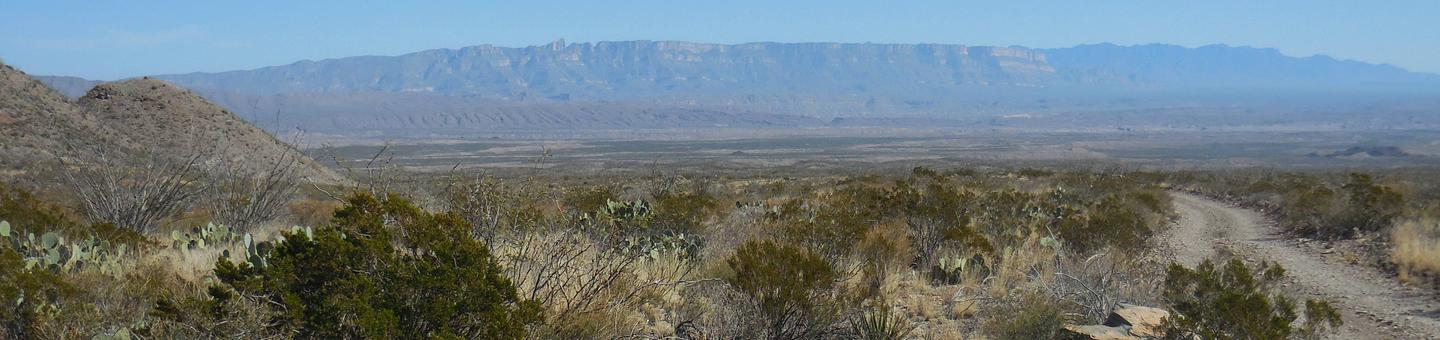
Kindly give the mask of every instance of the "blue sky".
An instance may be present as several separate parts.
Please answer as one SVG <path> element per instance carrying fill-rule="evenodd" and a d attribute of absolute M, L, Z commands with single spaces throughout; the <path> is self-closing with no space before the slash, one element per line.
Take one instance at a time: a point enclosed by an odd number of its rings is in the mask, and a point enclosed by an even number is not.
<path fill-rule="evenodd" d="M 72 75 L 105 80 L 141 75 L 243 69 L 315 59 L 362 55 L 393 55 L 428 49 L 476 45 L 529 46 L 564 38 L 571 42 L 646 39 L 731 43 L 761 41 L 798 42 L 820 41 L 843 42 L 945 43 L 1058 47 L 1105 42 L 1121 44 L 1169 43 L 1193 47 L 1216 43 L 1276 48 L 1291 56 L 1326 54 L 1339 58 L 1391 64 L 1417 71 L 1440 74 L 1440 1 L 1178 1 L 749 1 L 426 1 L 422 4 L 370 1 L 284 1 L 0 0 L 0 59 L 33 74 Z"/>

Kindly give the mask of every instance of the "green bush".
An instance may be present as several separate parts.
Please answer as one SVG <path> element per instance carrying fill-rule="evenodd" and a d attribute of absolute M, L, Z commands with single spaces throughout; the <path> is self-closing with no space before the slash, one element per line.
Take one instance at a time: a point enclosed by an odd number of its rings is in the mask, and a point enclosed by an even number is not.
<path fill-rule="evenodd" d="M 1129 203 L 1117 196 L 1111 196 L 1103 199 L 1087 211 L 1084 222 L 1068 223 L 1060 223 L 1059 235 L 1080 253 L 1088 253 L 1100 250 L 1108 246 L 1113 246 L 1125 249 L 1134 249 L 1142 246 L 1152 233 L 1144 213 L 1145 209 L 1136 204 Z M 1157 205 L 1160 203 L 1140 203 Z"/>
<path fill-rule="evenodd" d="M 1285 295 L 1273 292 L 1273 285 L 1284 277 L 1284 268 L 1263 262 L 1253 270 L 1238 259 L 1232 259 L 1222 267 L 1217 267 L 1208 259 L 1193 270 L 1173 263 L 1167 271 L 1163 294 L 1173 314 L 1162 323 L 1161 328 L 1168 338 L 1188 338 L 1195 336 L 1205 339 L 1282 339 L 1297 335 L 1317 334 L 1325 329 L 1339 327 L 1341 323 L 1338 313 L 1325 301 L 1310 300 L 1306 302 L 1307 327 L 1296 331 L 1291 324 L 1298 318 L 1294 303 Z"/>
<path fill-rule="evenodd" d="M 217 261 L 215 272 L 220 281 L 243 294 L 267 299 L 281 311 L 277 325 L 293 329 L 299 337 L 338 338 L 375 337 L 522 338 L 526 325 L 540 320 L 539 305 L 518 299 L 514 288 L 481 242 L 469 237 L 470 227 L 463 218 L 451 213 L 429 214 L 394 194 L 381 199 L 359 192 L 348 199 L 347 206 L 337 211 L 330 227 L 317 229 L 312 236 L 290 234 L 271 251 L 266 265 L 256 266 L 246 262 L 237 266 L 223 258 Z"/>
<path fill-rule="evenodd" d="M 605 207 L 607 202 L 618 200 L 618 196 L 608 187 L 604 186 L 590 186 L 586 187 L 576 187 L 565 190 L 562 202 L 563 206 L 573 211 L 589 212 L 597 210 Z"/>
<path fill-rule="evenodd" d="M 705 227 L 704 222 L 719 211 L 721 206 L 715 198 L 707 194 L 694 192 L 683 192 L 679 193 L 668 191 L 655 196 L 655 203 L 656 210 L 651 221 L 651 234 L 668 235 L 678 235 L 683 234 L 698 235 L 703 233 Z"/>
<path fill-rule="evenodd" d="M 1393 220 L 1403 212 L 1404 202 L 1401 194 L 1385 186 L 1377 184 L 1369 174 L 1351 173 L 1349 182 L 1341 187 L 1348 193 L 1348 205 L 1339 221 L 1350 227 L 1332 233 L 1351 236 L 1346 233 L 1357 229 L 1362 232 L 1374 232 L 1379 231 L 1389 226 Z"/>
<path fill-rule="evenodd" d="M 754 312 L 747 316 L 757 336 L 772 339 L 793 339 L 816 338 L 829 333 L 831 326 L 839 319 L 841 305 L 834 289 L 837 274 L 826 261 L 819 256 L 801 247 L 769 241 L 757 241 L 751 240 L 741 245 L 727 262 L 735 276 L 725 279 L 729 285 L 746 297 L 750 310 Z"/>

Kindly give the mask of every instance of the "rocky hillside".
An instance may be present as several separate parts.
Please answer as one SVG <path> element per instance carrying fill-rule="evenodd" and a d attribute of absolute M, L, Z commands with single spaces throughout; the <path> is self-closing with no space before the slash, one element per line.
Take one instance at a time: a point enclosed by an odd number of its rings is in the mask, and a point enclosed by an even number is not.
<path fill-rule="evenodd" d="M 135 146 L 131 141 L 93 116 L 85 113 L 68 101 L 66 97 L 27 75 L 23 72 L 7 65 L 0 64 L 0 167 L 17 168 L 57 157 L 78 157 L 80 151 L 102 146 L 122 152 L 130 152 Z"/>
<path fill-rule="evenodd" d="M 268 133 L 183 88 L 155 79 L 141 78 L 100 84 L 86 93 L 78 102 L 81 109 L 105 125 L 123 129 L 130 140 L 139 145 L 144 145 L 147 152 L 171 155 L 182 155 L 200 152 L 213 154 L 216 158 L 248 165 L 254 170 L 261 170 L 274 164 L 279 158 L 300 159 L 303 175 L 315 180 L 336 181 L 339 177 Z"/>
<path fill-rule="evenodd" d="M 135 79 L 98 85 L 75 102 L 20 71 L 8 66 L 0 66 L 0 136 L 0 163 L 9 168 L 19 168 L 58 156 L 83 159 L 102 152 L 111 157 L 119 155 L 142 155 L 146 157 L 158 157 L 212 153 L 216 159 L 230 160 L 251 166 L 250 170 L 262 170 L 279 157 L 293 157 L 302 161 L 301 175 L 319 181 L 338 181 L 340 177 L 262 130 L 180 87 L 155 79 Z"/>

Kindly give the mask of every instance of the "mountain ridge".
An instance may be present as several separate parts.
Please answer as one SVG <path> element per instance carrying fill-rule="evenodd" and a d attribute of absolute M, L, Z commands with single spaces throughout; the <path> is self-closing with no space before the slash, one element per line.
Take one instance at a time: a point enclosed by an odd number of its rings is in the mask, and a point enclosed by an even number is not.
<path fill-rule="evenodd" d="M 1374 101 L 1369 96 L 1413 95 L 1428 98 L 1440 96 L 1440 76 L 1407 71 L 1399 67 L 1333 59 L 1327 56 L 1291 57 L 1273 49 L 1213 44 L 1194 48 L 1163 44 L 1133 45 L 1095 44 L 1055 49 L 937 44 L 822 43 L 769 43 L 719 44 L 678 41 L 631 41 L 568 43 L 563 42 L 523 47 L 480 45 L 449 49 L 432 49 L 392 56 L 355 56 L 223 72 L 152 76 L 183 86 L 253 122 L 274 117 L 289 128 L 345 134 L 357 130 L 446 130 L 454 133 L 522 129 L 641 129 L 710 126 L 806 126 L 839 117 L 923 117 L 961 120 L 1016 114 L 1135 109 L 1289 105 L 1313 98 L 1365 97 L 1353 101 Z M 61 88 L 79 83 L 67 78 Z M 651 113 L 665 111 L 663 119 Z"/>

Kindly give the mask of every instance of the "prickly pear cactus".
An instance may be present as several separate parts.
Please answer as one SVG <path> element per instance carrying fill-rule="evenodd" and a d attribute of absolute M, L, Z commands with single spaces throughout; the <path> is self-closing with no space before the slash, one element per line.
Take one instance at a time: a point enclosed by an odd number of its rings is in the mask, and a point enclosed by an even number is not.
<path fill-rule="evenodd" d="M 125 264 L 129 262 L 129 249 L 125 244 L 113 245 L 108 241 L 92 236 L 69 243 L 65 237 L 55 232 L 46 232 L 37 238 L 32 232 L 23 238 L 6 232 L 0 235 L 8 245 L 22 255 L 27 270 L 42 269 L 57 272 L 68 272 L 91 271 L 119 277 Z M 9 223 L 2 223 L 6 228 L 10 227 Z"/>
<path fill-rule="evenodd" d="M 227 226 L 210 223 L 203 227 L 194 227 L 188 232 L 183 232 L 175 230 L 171 232 L 172 247 L 179 249 L 189 250 L 205 248 L 213 246 L 229 246 L 238 241 L 242 235 L 238 234 L 235 230 Z"/>

